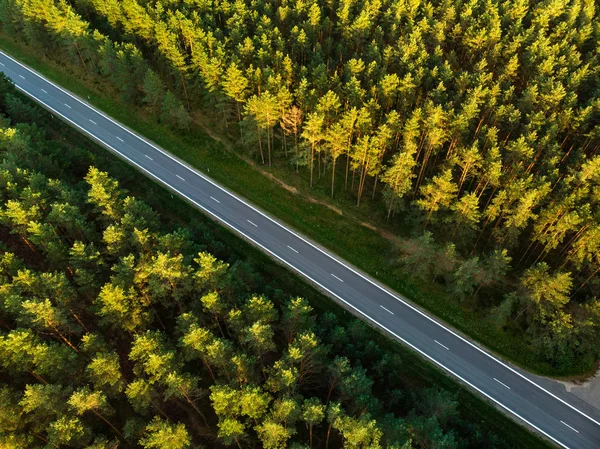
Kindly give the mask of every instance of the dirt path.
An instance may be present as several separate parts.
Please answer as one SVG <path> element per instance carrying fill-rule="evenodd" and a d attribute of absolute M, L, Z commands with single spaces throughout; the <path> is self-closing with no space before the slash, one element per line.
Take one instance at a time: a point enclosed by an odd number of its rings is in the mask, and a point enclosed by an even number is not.
<path fill-rule="evenodd" d="M 325 201 L 316 198 L 308 194 L 301 192 L 296 188 L 286 183 L 282 180 L 264 169 L 252 159 L 234 150 L 234 143 L 229 139 L 221 134 L 215 132 L 205 122 L 206 118 L 201 116 L 196 115 L 194 122 L 201 127 L 204 132 L 212 138 L 223 144 L 226 150 L 232 153 L 237 157 L 243 160 L 264 176 L 271 180 L 288 191 L 312 203 L 321 205 L 342 216 L 349 218 L 359 225 L 366 227 L 376 232 L 389 241 L 397 245 L 405 243 L 406 242 L 389 231 L 379 228 L 354 216 L 346 214 L 339 208 L 332 205 Z"/>

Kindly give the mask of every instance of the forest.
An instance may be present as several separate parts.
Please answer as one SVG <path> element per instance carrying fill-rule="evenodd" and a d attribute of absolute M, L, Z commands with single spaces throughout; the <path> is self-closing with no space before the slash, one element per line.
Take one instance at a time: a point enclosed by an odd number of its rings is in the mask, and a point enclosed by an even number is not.
<path fill-rule="evenodd" d="M 526 340 L 536 354 L 553 367 L 592 369 L 599 356 L 600 318 L 600 154 L 600 63 L 599 59 L 600 21 L 594 0 L 329 0 L 266 1 L 188 0 L 0 0 L 1 33 L 21 39 L 44 54 L 110 85 L 122 100 L 182 132 L 192 127 L 199 110 L 217 117 L 238 141 L 240 149 L 267 167 L 278 164 L 303 175 L 308 186 L 326 188 L 332 197 L 349 196 L 357 208 L 376 207 L 406 240 L 397 250 L 400 269 L 426 282 L 435 283 L 502 330 Z"/>
<path fill-rule="evenodd" d="M 212 448 L 265 448 L 434 449 L 535 447 L 519 437 L 528 433 L 515 424 L 505 436 L 495 433 L 501 420 L 509 421 L 495 410 L 477 415 L 449 380 L 450 390 L 431 384 L 406 353 L 382 347 L 366 324 L 340 311 L 314 310 L 327 300 L 323 298 L 317 303 L 283 292 L 281 277 L 264 275 L 264 264 L 240 257 L 207 225 L 193 219 L 193 226 L 180 226 L 166 214 L 160 214 L 96 165 L 107 166 L 135 186 L 143 175 L 134 172 L 21 96 L 5 77 L 0 76 L 0 417 L 0 447 L 11 449 L 64 447 L 94 449 L 134 448 L 159 449 Z M 159 188 L 162 193 L 147 192 L 150 199 L 170 194 Z"/>

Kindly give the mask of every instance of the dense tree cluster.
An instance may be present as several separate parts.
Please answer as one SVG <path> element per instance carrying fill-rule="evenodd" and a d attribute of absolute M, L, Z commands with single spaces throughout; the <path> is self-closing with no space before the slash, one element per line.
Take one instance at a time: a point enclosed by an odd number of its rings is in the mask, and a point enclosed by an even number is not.
<path fill-rule="evenodd" d="M 317 319 L 312 305 L 302 297 L 289 297 L 244 260 L 220 260 L 211 253 L 211 247 L 225 253 L 211 237 L 195 238 L 189 229 L 166 225 L 152 208 L 123 189 L 115 179 L 89 164 L 96 156 L 69 143 L 48 117 L 22 97 L 0 76 L 0 409 L 0 447 L 13 449 L 60 447 L 102 449 L 121 447 L 167 449 L 237 447 L 288 448 L 500 448 L 511 447 L 480 424 L 466 421 L 460 412 L 456 394 L 428 386 L 405 368 L 399 354 L 384 350 L 369 337 L 373 332 L 357 319 L 343 319 L 330 311 Z"/>
<path fill-rule="evenodd" d="M 419 270 L 426 279 L 442 281 L 461 298 L 475 298 L 474 307 L 494 314 L 498 325 L 524 335 L 556 366 L 597 358 L 600 258 L 599 190 L 600 176 L 600 63 L 599 56 L 600 22 L 594 0 L 337 0 L 276 1 L 176 0 L 1 0 L 0 18 L 4 33 L 20 36 L 59 60 L 81 66 L 90 75 L 108 80 L 126 101 L 139 104 L 166 123 L 183 130 L 191 125 L 190 110 L 209 106 L 231 124 L 238 123 L 241 139 L 264 165 L 279 160 L 307 173 L 309 184 L 330 185 L 331 194 L 351 192 L 358 206 L 369 197 L 405 229 L 411 229 L 418 237 L 413 242 L 429 244 L 414 253 L 403 247 L 402 262 Z M 444 266 L 434 266 L 443 254 Z"/>

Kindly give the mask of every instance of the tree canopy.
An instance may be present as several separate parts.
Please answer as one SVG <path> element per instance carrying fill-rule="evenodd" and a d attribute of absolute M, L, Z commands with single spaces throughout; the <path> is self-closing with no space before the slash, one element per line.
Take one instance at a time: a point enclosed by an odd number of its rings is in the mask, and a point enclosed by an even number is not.
<path fill-rule="evenodd" d="M 286 165 L 305 175 L 307 184 L 374 210 L 373 221 L 390 219 L 402 234 L 430 232 L 439 247 L 454 244 L 456 261 L 445 265 L 448 271 L 434 277 L 462 299 L 468 296 L 482 316 L 503 304 L 506 285 L 516 290 L 528 270 L 544 262 L 552 276 L 570 275 L 568 298 L 555 310 L 556 324 L 565 316 L 572 324 L 571 335 L 556 352 L 573 351 L 574 359 L 592 361 L 598 357 L 597 347 L 580 343 L 581 331 L 592 318 L 589 306 L 599 299 L 598 179 L 600 138 L 600 65 L 597 42 L 600 38 L 600 21 L 595 0 L 468 0 L 288 1 L 103 1 L 4 0 L 0 2 L 1 32 L 22 38 L 43 53 L 111 86 L 123 100 L 171 127 L 185 131 L 194 125 L 195 112 L 207 113 L 261 163 Z M 554 321 L 537 314 L 522 314 L 516 313 L 496 322 L 508 332 L 531 335 L 547 332 Z M 484 265 L 475 266 L 473 256 L 483 260 L 505 250 L 514 269 L 494 281 Z M 10 207 L 13 224 L 23 226 L 40 211 L 11 201 Z M 7 106 L 17 118 L 27 108 L 7 97 Z M 454 287 L 470 265 L 470 287 Z M 115 227 L 108 230 L 117 252 L 121 235 Z M 132 310 L 130 320 L 144 320 L 145 312 Z M 558 366 L 558 359 L 549 352 L 547 362 Z M 108 294 L 127 296 L 128 292 L 112 289 Z"/>

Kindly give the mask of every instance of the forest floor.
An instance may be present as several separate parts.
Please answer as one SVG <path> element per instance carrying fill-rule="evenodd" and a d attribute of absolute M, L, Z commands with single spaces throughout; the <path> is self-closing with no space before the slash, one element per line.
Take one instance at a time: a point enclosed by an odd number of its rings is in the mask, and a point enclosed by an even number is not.
<path fill-rule="evenodd" d="M 392 223 L 385 220 L 385 211 L 367 202 L 359 209 L 352 206 L 350 195 L 341 191 L 333 200 L 328 197 L 329 189 L 328 182 L 316 186 L 309 192 L 304 177 L 295 173 L 287 167 L 275 165 L 268 169 L 255 163 L 252 158 L 237 151 L 234 142 L 213 130 L 218 128 L 204 117 L 195 114 L 195 129 L 185 133 L 177 133 L 157 123 L 153 117 L 147 117 L 123 102 L 103 84 L 80 73 L 68 73 L 65 67 L 37 54 L 33 49 L 0 34 L 0 47 L 45 76 L 70 90 L 140 134 L 148 138 L 233 191 L 240 193 L 256 205 L 340 256 L 425 309 L 462 333 L 486 346 L 490 350 L 531 372 L 542 375 L 558 377 L 593 375 L 581 367 L 558 370 L 541 360 L 518 335 L 512 335 L 499 329 L 490 322 L 489 318 L 465 303 L 461 303 L 431 284 L 416 279 L 400 271 L 396 261 L 399 256 L 395 243 L 402 241 Z"/>

